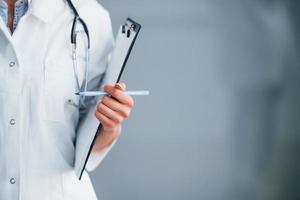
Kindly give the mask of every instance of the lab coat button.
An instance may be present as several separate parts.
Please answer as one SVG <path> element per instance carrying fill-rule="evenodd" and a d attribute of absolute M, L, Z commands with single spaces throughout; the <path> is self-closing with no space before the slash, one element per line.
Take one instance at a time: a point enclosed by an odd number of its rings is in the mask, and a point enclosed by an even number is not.
<path fill-rule="evenodd" d="M 10 67 L 14 67 L 15 66 L 15 62 L 10 62 L 9 65 Z"/>
<path fill-rule="evenodd" d="M 10 122 L 11 125 L 15 125 L 15 119 L 11 119 Z"/>
<path fill-rule="evenodd" d="M 11 178 L 10 181 L 11 184 L 15 184 L 16 182 L 17 181 L 13 178 Z"/>

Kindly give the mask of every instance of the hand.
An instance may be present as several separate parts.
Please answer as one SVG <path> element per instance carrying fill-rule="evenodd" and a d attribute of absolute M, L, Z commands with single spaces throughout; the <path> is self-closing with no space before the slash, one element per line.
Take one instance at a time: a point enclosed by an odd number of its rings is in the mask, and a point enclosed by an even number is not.
<path fill-rule="evenodd" d="M 103 90 L 112 96 L 103 96 L 101 100 L 97 105 L 97 109 L 96 110 L 95 115 L 102 125 L 102 129 L 100 135 L 110 134 L 115 136 L 109 140 L 111 140 L 118 136 L 120 125 L 124 119 L 128 118 L 133 107 L 134 103 L 132 97 L 124 93 L 126 86 L 124 83 L 118 83 L 115 85 L 105 85 Z M 108 137 L 103 136 L 104 139 Z"/>

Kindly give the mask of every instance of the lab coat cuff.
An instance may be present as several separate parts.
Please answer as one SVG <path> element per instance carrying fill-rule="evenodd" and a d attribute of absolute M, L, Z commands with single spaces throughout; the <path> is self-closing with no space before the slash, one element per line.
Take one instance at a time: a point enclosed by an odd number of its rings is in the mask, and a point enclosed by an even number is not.
<path fill-rule="evenodd" d="M 120 125 L 119 135 L 111 144 L 99 152 L 93 152 L 91 153 L 86 166 L 86 170 L 90 172 L 96 169 L 104 159 L 109 152 L 113 147 L 117 141 L 120 136 L 121 131 L 122 127 Z"/>

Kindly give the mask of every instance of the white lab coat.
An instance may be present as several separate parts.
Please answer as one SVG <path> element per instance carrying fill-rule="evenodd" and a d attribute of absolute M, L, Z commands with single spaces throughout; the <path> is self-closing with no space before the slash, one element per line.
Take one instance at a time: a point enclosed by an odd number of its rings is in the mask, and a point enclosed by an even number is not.
<path fill-rule="evenodd" d="M 73 13 L 64 0 L 32 0 L 28 12 L 21 19 L 12 37 L 1 19 L 0 24 L 0 132 L 0 200 L 88 200 L 97 199 L 88 175 L 85 171 L 81 181 L 76 178 L 73 168 L 76 132 L 76 127 L 83 125 L 80 120 L 81 114 L 78 109 L 73 103 L 78 104 L 79 98 L 73 94 L 78 89 L 76 84 L 71 57 L 71 51 L 70 34 L 73 17 Z M 106 69 L 109 56 L 113 48 L 114 42 L 109 14 L 105 9 L 100 6 L 96 0 L 73 0 L 81 16 L 88 25 L 91 39 L 89 82 L 89 89 L 95 89 L 99 86 L 101 78 Z M 83 79 L 84 60 L 85 54 L 84 41 L 81 37 L 78 41 L 78 64 L 81 69 L 79 79 Z M 111 147 L 111 146 L 104 151 L 94 155 L 89 159 L 87 169 L 92 170 L 99 164 Z"/>

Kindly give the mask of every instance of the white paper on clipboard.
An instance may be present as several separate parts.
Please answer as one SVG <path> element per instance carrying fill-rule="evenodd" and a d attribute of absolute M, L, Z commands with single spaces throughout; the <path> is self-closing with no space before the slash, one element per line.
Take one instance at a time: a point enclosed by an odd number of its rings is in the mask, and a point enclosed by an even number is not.
<path fill-rule="evenodd" d="M 142 26 L 128 17 L 124 24 L 120 28 L 116 39 L 115 46 L 111 59 L 104 76 L 102 80 L 101 86 L 108 83 L 113 84 L 119 81 L 135 41 L 141 27 Z M 86 126 L 81 126 L 78 130 L 75 147 L 75 162 L 74 167 L 75 173 L 80 181 L 83 171 L 84 171 L 89 157 L 95 140 L 98 129 L 100 129 L 101 125 L 94 115 L 94 109 L 90 109 L 89 113 L 87 115 L 83 120 L 88 120 L 89 123 L 82 123 Z M 89 132 L 85 131 L 81 131 L 80 129 L 85 130 L 90 130 Z"/>

